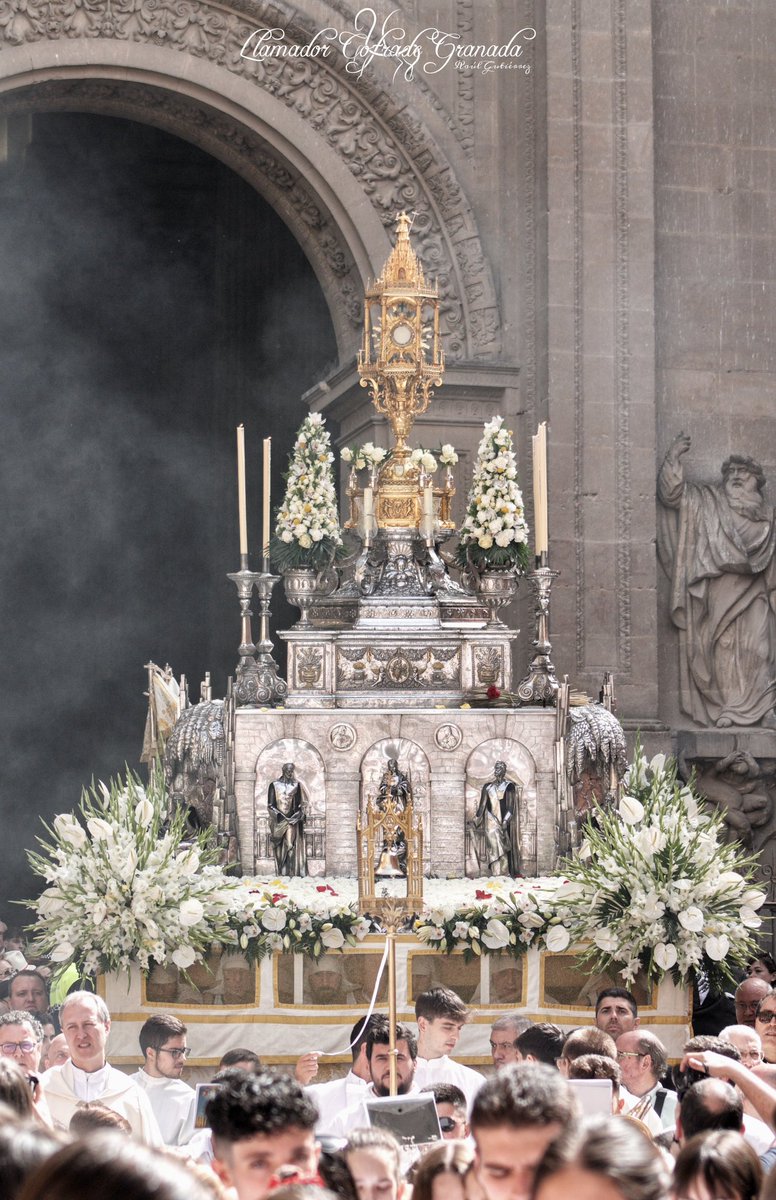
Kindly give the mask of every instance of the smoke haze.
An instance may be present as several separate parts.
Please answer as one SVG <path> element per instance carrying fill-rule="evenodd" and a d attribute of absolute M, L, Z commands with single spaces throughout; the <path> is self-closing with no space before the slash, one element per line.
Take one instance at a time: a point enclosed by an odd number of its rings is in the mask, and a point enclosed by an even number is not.
<path fill-rule="evenodd" d="M 321 289 L 298 246 L 275 213 L 243 182 L 206 154 L 162 132 L 115 118 L 62 114 L 36 115 L 25 158 L 6 164 L 0 177 L 0 251 L 6 284 L 0 297 L 2 429 L 0 606 L 3 646 L 2 811 L 3 837 L 0 897 L 6 919 L 15 924 L 26 917 L 7 902 L 38 891 L 23 854 L 42 830 L 39 817 L 73 809 L 85 784 L 138 765 L 145 715 L 145 662 L 150 658 L 187 674 L 195 701 L 206 669 L 212 670 L 215 695 L 221 695 L 236 661 L 239 627 L 236 592 L 224 575 L 238 568 L 234 428 L 246 423 L 251 545 L 258 544 L 261 437 L 273 434 L 273 503 L 279 502 L 290 439 L 305 410 L 299 398 L 337 354 Z"/>

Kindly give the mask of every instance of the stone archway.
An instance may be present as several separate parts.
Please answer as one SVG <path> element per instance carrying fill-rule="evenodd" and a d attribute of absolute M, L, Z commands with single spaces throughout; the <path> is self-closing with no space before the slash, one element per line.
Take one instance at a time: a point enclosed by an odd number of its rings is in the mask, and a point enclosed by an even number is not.
<path fill-rule="evenodd" d="M 256 28 L 282 26 L 288 40 L 304 46 L 316 28 L 285 5 L 218 4 L 205 0 L 114 0 L 98 5 L 87 0 L 6 0 L 0 11 L 0 115 L 49 106 L 123 115 L 160 126 L 208 150 L 252 183 L 282 216 L 307 253 L 330 305 L 342 361 L 349 359 L 357 347 L 361 296 L 368 276 L 377 274 L 386 256 L 395 213 L 404 208 L 415 211 L 414 239 L 429 274 L 439 281 L 447 353 L 450 360 L 491 359 L 500 352 L 500 315 L 490 268 L 484 254 L 471 207 L 449 161 L 422 122 L 379 81 L 347 76 L 341 58 L 331 66 L 318 60 L 282 59 L 259 61 L 241 57 L 240 50 Z"/>

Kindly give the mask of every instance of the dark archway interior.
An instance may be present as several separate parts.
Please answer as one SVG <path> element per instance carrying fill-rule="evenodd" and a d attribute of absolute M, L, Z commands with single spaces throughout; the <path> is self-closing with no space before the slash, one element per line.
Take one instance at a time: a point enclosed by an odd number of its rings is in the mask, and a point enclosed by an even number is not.
<path fill-rule="evenodd" d="M 5 908 L 6 902 L 37 890 L 23 853 L 41 830 L 39 817 L 73 809 L 84 784 L 138 765 L 145 715 L 145 663 L 150 659 L 187 674 L 195 701 L 206 669 L 212 673 L 215 696 L 223 695 L 240 637 L 236 591 L 224 575 L 239 568 L 236 508 L 235 425 L 246 424 L 251 545 L 258 548 L 261 437 L 273 435 L 273 502 L 278 503 L 292 434 L 306 411 L 300 397 L 337 357 L 333 331 L 321 289 L 297 243 L 277 215 L 244 181 L 192 145 L 158 130 L 110 116 L 54 113 L 33 116 L 29 144 L 0 168 L 0 260 L 3 266 L 0 345 L 3 691 L 1 812 L 3 835 L 0 899 L 12 924 L 23 922 L 25 911 Z"/>

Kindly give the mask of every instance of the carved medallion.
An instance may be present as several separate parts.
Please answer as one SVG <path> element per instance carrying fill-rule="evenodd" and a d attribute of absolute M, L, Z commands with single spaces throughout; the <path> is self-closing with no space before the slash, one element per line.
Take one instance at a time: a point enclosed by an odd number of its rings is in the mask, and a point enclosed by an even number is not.
<path fill-rule="evenodd" d="M 458 748 L 461 744 L 463 735 L 461 730 L 456 724 L 444 724 L 437 729 L 434 736 L 437 746 L 441 749 L 449 752 Z"/>
<path fill-rule="evenodd" d="M 331 744 L 336 750 L 344 752 L 350 750 L 355 744 L 357 737 L 355 729 L 349 723 L 338 723 L 331 728 L 329 735 L 329 739 Z"/>

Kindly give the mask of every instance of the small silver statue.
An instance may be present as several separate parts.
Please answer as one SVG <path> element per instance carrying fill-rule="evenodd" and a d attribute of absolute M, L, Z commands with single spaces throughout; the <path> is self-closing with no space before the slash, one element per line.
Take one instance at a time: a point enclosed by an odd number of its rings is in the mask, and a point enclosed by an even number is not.
<path fill-rule="evenodd" d="M 481 869 L 486 868 L 488 874 L 517 876 L 520 872 L 520 840 L 518 804 L 515 784 L 506 778 L 506 763 L 500 760 L 494 763 L 493 778 L 483 785 L 477 812 L 471 823 L 481 845 L 478 855 Z"/>
<path fill-rule="evenodd" d="M 395 815 L 404 812 L 412 797 L 412 787 L 409 779 L 400 768 L 397 759 L 390 758 L 380 782 L 375 807 L 384 812 L 390 803 Z M 405 877 L 407 872 L 407 848 L 406 839 L 401 828 L 397 826 L 390 841 L 386 835 L 375 873 L 377 878 Z"/>
<path fill-rule="evenodd" d="M 304 831 L 307 814 L 307 799 L 303 784 L 295 777 L 295 763 L 283 763 L 281 777 L 269 783 L 268 802 L 270 837 L 272 844 L 276 869 L 280 876 L 306 876 L 307 864 Z"/>

